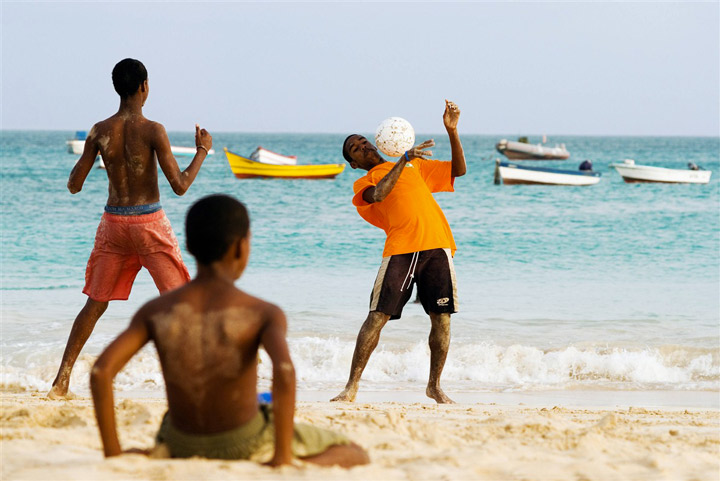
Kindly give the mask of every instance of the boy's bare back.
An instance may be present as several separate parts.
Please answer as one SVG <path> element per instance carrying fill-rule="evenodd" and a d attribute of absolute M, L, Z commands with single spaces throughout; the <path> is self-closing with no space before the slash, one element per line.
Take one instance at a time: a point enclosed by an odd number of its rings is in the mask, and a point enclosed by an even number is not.
<path fill-rule="evenodd" d="M 176 428 L 188 433 L 208 434 L 233 429 L 252 419 L 258 411 L 256 388 L 258 350 L 266 330 L 268 335 L 278 327 L 284 334 L 285 320 L 281 310 L 273 305 L 248 295 L 234 287 L 211 282 L 200 282 L 196 280 L 151 302 L 138 314 L 146 324 L 149 337 L 156 345 L 166 383 L 170 415 Z"/>
<path fill-rule="evenodd" d="M 212 136 L 205 130 L 196 125 L 195 140 L 198 151 L 187 168 L 181 171 L 173 154 L 165 128 L 162 124 L 146 119 L 142 113 L 142 103 L 147 96 L 147 90 L 141 90 L 135 97 L 122 101 L 119 111 L 108 119 L 96 123 L 89 132 L 82 155 L 72 170 L 67 186 L 72 194 L 79 192 L 98 154 L 102 155 L 109 181 L 107 206 L 136 206 L 154 203 L 160 200 L 157 165 L 159 165 L 176 195 L 183 195 L 194 181 L 200 168 L 212 145 Z"/>
<path fill-rule="evenodd" d="M 159 201 L 159 194 L 157 174 L 157 164 L 155 160 L 155 152 L 165 131 L 162 125 L 147 119 L 140 114 L 118 113 L 109 118 L 94 125 L 89 134 L 87 142 L 95 143 L 104 161 L 109 181 L 108 205 L 125 206 L 141 205 Z"/>

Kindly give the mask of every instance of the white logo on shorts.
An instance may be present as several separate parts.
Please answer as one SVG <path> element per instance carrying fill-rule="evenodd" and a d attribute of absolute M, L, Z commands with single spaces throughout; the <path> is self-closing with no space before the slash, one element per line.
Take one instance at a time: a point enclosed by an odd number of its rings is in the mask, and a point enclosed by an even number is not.
<path fill-rule="evenodd" d="M 437 300 L 437 305 L 440 306 L 447 306 L 449 301 L 449 298 L 441 298 Z"/>

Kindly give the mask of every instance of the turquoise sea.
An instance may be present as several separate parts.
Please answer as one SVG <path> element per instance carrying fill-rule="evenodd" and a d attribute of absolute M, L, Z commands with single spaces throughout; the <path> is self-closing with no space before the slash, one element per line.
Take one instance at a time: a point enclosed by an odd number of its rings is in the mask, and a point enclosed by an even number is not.
<path fill-rule="evenodd" d="M 456 181 L 456 192 L 435 195 L 451 225 L 459 248 L 455 256 L 461 309 L 453 318 L 452 343 L 443 379 L 446 392 L 490 392 L 555 390 L 682 391 L 720 391 L 720 138 L 586 137 L 552 137 L 549 143 L 564 142 L 571 153 L 570 161 L 541 164 L 575 169 L 582 160 L 590 158 L 603 180 L 592 187 L 493 186 L 494 144 L 504 136 L 462 136 L 469 173 Z M 344 135 L 213 133 L 216 154 L 208 158 L 188 194 L 178 198 L 161 177 L 161 200 L 178 236 L 191 273 L 195 266 L 184 248 L 183 219 L 189 205 L 203 195 L 220 192 L 236 196 L 250 207 L 252 222 L 253 249 L 249 267 L 238 286 L 280 305 L 288 314 L 290 344 L 301 390 L 340 390 L 347 378 L 355 337 L 367 313 L 369 294 L 381 257 L 385 234 L 361 220 L 351 204 L 352 184 L 362 173 L 348 168 L 335 180 L 235 179 L 221 148 L 247 155 L 259 145 L 281 153 L 297 155 L 300 163 L 344 162 L 339 152 Z M 84 270 L 108 190 L 105 172 L 94 168 L 79 195 L 69 195 L 65 184 L 77 156 L 67 153 L 65 142 L 73 132 L 2 132 L 1 219 L 2 384 L 8 389 L 47 390 L 53 379 L 74 317 L 84 303 Z M 408 304 L 401 319 L 388 325 L 362 379 L 361 390 L 425 390 L 429 361 L 427 342 L 429 321 L 419 305 Z M 126 325 L 134 310 L 157 293 L 148 273 L 142 272 L 128 302 L 113 302 L 80 357 L 72 378 L 73 390 L 86 393 L 88 368 L 105 345 Z M 681 169 L 690 161 L 714 172 L 709 185 L 626 184 L 608 164 L 628 158 L 638 163 Z M 128 365 L 115 382 L 118 389 L 162 393 L 163 386 L 154 349 L 149 346 Z M 418 140 L 435 137 L 437 158 L 450 159 L 445 135 L 417 135 Z M 172 145 L 193 145 L 192 133 L 172 133 Z M 262 383 L 268 384 L 270 364 L 261 363 Z M 182 168 L 190 161 L 179 157 Z"/>

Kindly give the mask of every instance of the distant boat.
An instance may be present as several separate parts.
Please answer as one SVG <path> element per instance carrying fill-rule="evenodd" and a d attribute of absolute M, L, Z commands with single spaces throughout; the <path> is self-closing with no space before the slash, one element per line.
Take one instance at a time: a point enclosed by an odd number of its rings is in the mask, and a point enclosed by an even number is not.
<path fill-rule="evenodd" d="M 333 178 L 342 172 L 346 164 L 293 165 L 275 165 L 258 162 L 234 153 L 225 148 L 224 150 L 232 171 L 237 178 L 252 178 L 256 177 L 297 179 L 301 178 L 312 179 Z"/>
<path fill-rule="evenodd" d="M 79 155 L 83 153 L 84 146 L 87 135 L 86 131 L 76 131 L 74 138 L 66 141 L 68 148 L 68 153 Z"/>
<path fill-rule="evenodd" d="M 66 141 L 68 148 L 68 153 L 79 155 L 83 153 L 85 142 L 87 135 L 86 131 L 76 131 L 74 138 Z M 95 159 L 98 168 L 102 169 L 106 168 L 102 158 L 99 154 Z"/>
<path fill-rule="evenodd" d="M 511 160 L 563 160 L 568 159 L 570 155 L 563 143 L 554 147 L 548 147 L 541 144 L 531 144 L 523 142 L 511 141 L 503 139 L 496 144 L 497 151 Z"/>
<path fill-rule="evenodd" d="M 77 155 L 81 155 L 83 152 L 87 135 L 85 131 L 76 131 L 75 138 L 67 140 L 66 143 L 68 146 L 68 152 Z M 194 156 L 198 148 L 194 147 L 171 146 L 171 151 L 173 155 L 180 156 Z M 207 155 L 211 155 L 215 153 L 214 149 L 210 149 Z"/>
<path fill-rule="evenodd" d="M 637 165 L 633 159 L 626 159 L 623 163 L 611 164 L 610 166 L 616 169 L 626 183 L 689 183 L 706 184 L 709 182 L 712 172 L 698 167 L 691 163 L 688 169 L 672 169 L 643 165 Z"/>
<path fill-rule="evenodd" d="M 277 165 L 297 165 L 297 156 L 287 156 L 273 152 L 258 145 L 257 149 L 250 154 L 250 159 L 261 163 Z"/>
<path fill-rule="evenodd" d="M 197 151 L 197 147 L 193 147 L 173 146 L 171 144 L 171 151 L 173 155 L 180 156 L 194 156 Z M 211 148 L 207 153 L 208 155 L 212 155 L 216 152 Z"/>
<path fill-rule="evenodd" d="M 540 167 L 532 167 L 504 161 L 496 160 L 495 181 L 496 184 L 507 184 L 509 185 L 518 184 L 555 185 L 578 186 L 585 186 L 597 184 L 601 179 L 601 173 L 590 170 L 565 170 Z M 587 166 L 588 161 L 584 161 L 582 165 Z"/>

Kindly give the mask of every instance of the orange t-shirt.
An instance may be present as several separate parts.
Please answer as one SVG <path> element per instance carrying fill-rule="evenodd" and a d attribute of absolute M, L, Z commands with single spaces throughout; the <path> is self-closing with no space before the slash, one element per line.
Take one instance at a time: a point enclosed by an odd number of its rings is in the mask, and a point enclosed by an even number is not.
<path fill-rule="evenodd" d="M 361 217 L 371 224 L 384 230 L 387 236 L 383 253 L 383 257 L 438 248 L 450 248 L 454 256 L 456 246 L 449 225 L 440 207 L 432 196 L 434 192 L 454 192 L 451 161 L 425 160 L 417 158 L 407 163 L 396 184 L 384 201 L 369 204 L 363 200 L 362 195 L 367 188 L 377 185 L 389 172 L 395 164 L 388 161 L 374 167 L 364 176 L 355 182 L 353 188 L 355 194 L 352 201 Z"/>

